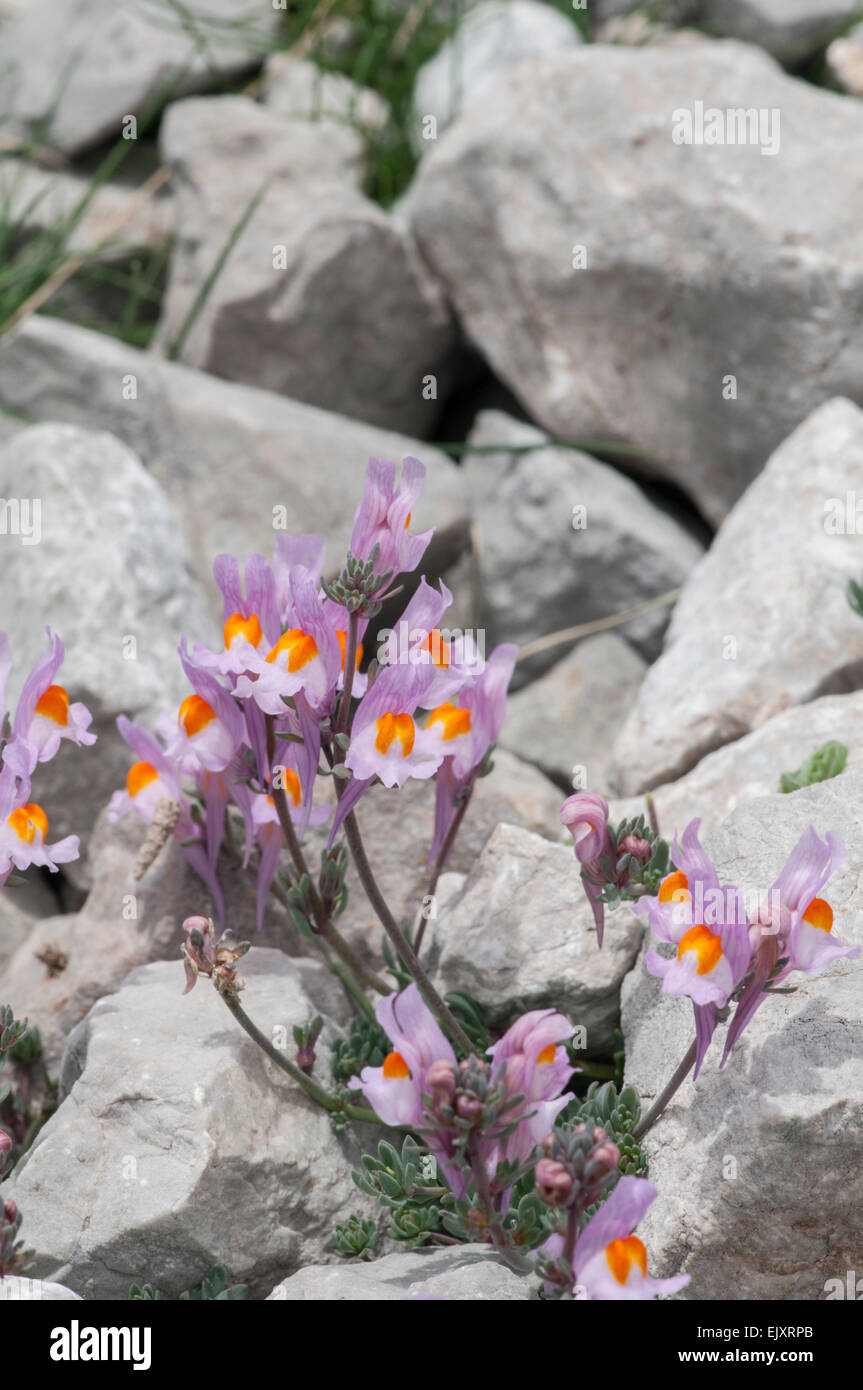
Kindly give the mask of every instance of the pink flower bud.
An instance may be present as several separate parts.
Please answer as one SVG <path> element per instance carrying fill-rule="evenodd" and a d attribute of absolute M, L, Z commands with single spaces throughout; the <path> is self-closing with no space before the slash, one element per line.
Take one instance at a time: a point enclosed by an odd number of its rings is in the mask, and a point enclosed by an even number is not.
<path fill-rule="evenodd" d="M 458 1115 L 463 1119 L 471 1121 L 475 1120 L 481 1113 L 482 1109 L 482 1104 L 480 1100 L 473 1096 L 462 1094 L 457 1099 L 455 1108 Z"/>
<path fill-rule="evenodd" d="M 434 1106 L 438 1107 L 442 1104 L 451 1104 L 456 1088 L 456 1079 L 455 1070 L 451 1062 L 445 1059 L 439 1059 L 432 1063 L 427 1071 L 425 1081 L 425 1089 L 432 1097 Z"/>
<path fill-rule="evenodd" d="M 633 834 L 624 837 L 620 844 L 619 848 L 625 852 L 632 855 L 642 865 L 646 864 L 650 858 L 651 852 L 651 846 L 645 839 Z"/>
<path fill-rule="evenodd" d="M 556 1207 L 564 1205 L 571 1194 L 573 1185 L 572 1177 L 562 1163 L 543 1157 L 536 1165 L 534 1172 L 536 1192 L 542 1201 L 548 1205 Z"/>
<path fill-rule="evenodd" d="M 18 1209 L 16 1203 L 11 1199 L 6 1199 L 3 1204 L 3 1216 L 6 1222 L 13 1225 L 18 1215 Z"/>

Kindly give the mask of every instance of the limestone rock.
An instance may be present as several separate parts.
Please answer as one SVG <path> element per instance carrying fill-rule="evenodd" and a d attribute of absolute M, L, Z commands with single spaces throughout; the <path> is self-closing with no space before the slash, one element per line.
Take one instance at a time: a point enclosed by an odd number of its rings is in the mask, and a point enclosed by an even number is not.
<path fill-rule="evenodd" d="M 614 756 L 616 786 L 627 795 L 679 777 L 709 752 L 744 735 L 781 711 L 827 694 L 855 689 L 863 680 L 863 625 L 846 600 L 847 581 L 859 580 L 863 553 L 858 527 L 863 527 L 851 482 L 863 468 L 863 411 L 845 399 L 824 404 L 775 452 L 722 527 L 709 552 L 687 581 L 673 614 L 662 655 L 647 674 L 634 707 L 619 737 Z"/>
<path fill-rule="evenodd" d="M 28 1246 L 34 1250 L 33 1275 L 57 1279 L 87 1298 L 125 1299 L 132 1283 L 150 1282 L 170 1297 L 196 1284 L 213 1264 L 225 1264 L 235 1282 L 247 1284 L 252 1298 L 272 1289 L 275 1278 L 322 1258 L 329 1249 L 333 1225 L 368 1207 L 350 1177 L 361 1132 L 336 1135 L 327 1116 L 275 1067 L 240 1029 L 206 980 L 184 999 L 181 970 L 175 964 L 157 963 L 132 972 L 116 995 L 100 1000 L 72 1039 L 61 1084 L 65 1098 L 2 1190 L 24 1213 Z M 258 950 L 245 957 L 243 1005 L 266 1035 L 291 1037 L 291 1026 L 307 1022 L 314 1010 L 294 965 L 279 952 Z M 326 1036 L 318 1047 L 320 1076 L 329 1074 Z"/>

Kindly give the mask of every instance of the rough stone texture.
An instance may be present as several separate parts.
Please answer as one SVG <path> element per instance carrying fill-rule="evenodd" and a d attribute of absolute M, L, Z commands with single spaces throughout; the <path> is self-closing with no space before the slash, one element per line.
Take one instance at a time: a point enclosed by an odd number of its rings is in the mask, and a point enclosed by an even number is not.
<path fill-rule="evenodd" d="M 419 69 L 414 87 L 412 140 L 418 153 L 433 148 L 433 141 L 423 138 L 422 122 L 429 115 L 436 119 L 436 137 L 463 112 L 484 99 L 488 89 L 498 78 L 524 62 L 545 54 L 554 53 L 581 43 L 581 36 L 575 24 L 558 11 L 535 0 L 484 0 L 468 11 L 452 38 L 443 43 L 437 53 Z"/>
<path fill-rule="evenodd" d="M 343 74 L 325 72 L 314 63 L 297 59 L 285 53 L 278 53 L 268 59 L 263 73 L 261 98 L 264 104 L 274 115 L 291 122 L 311 119 L 357 127 L 369 134 L 380 134 L 388 122 L 390 114 L 388 104 L 376 91 L 360 86 Z"/>
<path fill-rule="evenodd" d="M 857 307 L 863 276 L 858 230 L 863 214 L 863 172 L 849 165 L 846 152 L 863 142 L 863 112 L 854 102 L 786 76 L 765 53 L 735 43 L 706 41 L 690 48 L 586 46 L 523 66 L 490 89 L 485 99 L 451 128 L 422 163 L 407 208 L 422 250 L 444 284 L 470 338 L 536 422 L 559 438 L 624 438 L 649 453 L 644 469 L 678 482 L 712 522 L 720 520 L 782 439 L 819 403 L 839 393 L 863 400 L 863 344 Z M 780 152 L 771 158 L 755 146 L 674 143 L 674 111 L 693 111 L 696 100 L 706 108 L 781 110 Z M 573 269 L 573 247 L 586 248 L 587 268 Z M 723 398 L 725 377 L 737 378 L 737 400 Z"/>
<path fill-rule="evenodd" d="M 637 954 L 643 928 L 632 913 L 617 913 L 607 920 L 602 950 L 597 948 L 593 916 L 583 892 L 578 869 L 571 847 L 550 843 L 525 830 L 503 824 L 497 828 L 470 873 L 460 897 L 433 922 L 431 959 L 438 957 L 436 983 L 445 990 L 463 988 L 475 996 L 496 1025 L 503 1026 L 524 1010 L 555 1006 L 586 1031 L 586 1054 L 593 1056 L 611 1052 L 619 1019 L 619 987 Z"/>
<path fill-rule="evenodd" d="M 26 935 L 22 931 L 0 977 L 0 998 L 40 1028 L 49 1069 L 54 1073 L 68 1036 L 96 1000 L 118 988 L 131 969 L 160 959 L 179 963 L 183 920 L 193 914 L 213 915 L 213 906 L 203 883 L 188 866 L 175 842 L 170 842 L 139 881 L 131 873 L 145 834 L 144 825 L 132 815 L 112 826 L 103 813 L 96 826 L 89 848 L 87 874 L 94 885 L 83 907 L 77 912 L 31 920 Z M 248 939 L 255 945 L 277 946 L 293 955 L 303 955 L 310 949 L 290 921 L 284 908 L 271 897 L 261 934 L 256 933 L 254 874 L 241 869 L 239 858 L 226 848 L 220 857 L 219 870 L 226 901 L 226 920 L 237 940 Z M 344 996 L 335 978 L 325 974 L 331 992 L 316 1001 L 325 1012 L 343 1008 Z M 36 955 L 48 949 L 62 952 L 67 958 L 65 969 L 52 976 Z M 8 889 L 0 901 L 0 913 L 6 914 Z M 321 986 L 315 977 L 314 988 L 318 994 Z"/>
<path fill-rule="evenodd" d="M 433 832 L 435 792 L 434 782 L 409 779 L 401 790 L 373 787 L 360 803 L 356 813 L 371 864 L 389 906 L 400 923 L 411 926 L 422 905 L 428 879 L 425 863 Z M 559 789 L 536 769 L 502 748 L 495 751 L 493 772 L 478 782 L 446 868 L 455 874 L 467 873 L 474 865 L 495 827 L 503 821 L 556 841 L 561 833 L 559 814 L 562 798 Z M 378 947 L 379 923 L 351 866 L 348 873 L 349 904 L 339 926 Z M 320 846 L 326 842 L 328 828 L 309 833 L 309 861 L 317 862 Z M 437 909 L 442 910 L 442 894 L 439 889 Z"/>
<path fill-rule="evenodd" d="M 453 378 L 456 337 L 448 306 L 416 251 L 409 233 L 351 185 L 343 160 L 320 148 L 322 143 L 363 147 L 360 136 L 344 124 L 308 121 L 292 139 L 279 118 L 244 97 L 187 100 L 171 107 L 161 127 L 161 149 L 176 191 L 177 237 L 156 343 L 164 349 L 175 343 L 193 306 L 245 210 L 261 194 L 182 345 L 181 360 L 228 379 L 243 381 L 380 425 L 427 434 L 433 430 L 439 407 Z M 423 397 L 428 375 L 438 379 L 435 400 Z"/>
<path fill-rule="evenodd" d="M 36 870 L 32 870 L 17 883 L 8 882 L 0 892 L 0 970 L 24 941 L 38 918 L 56 914 L 59 907 L 58 897 L 45 877 Z"/>
<path fill-rule="evenodd" d="M 135 450 L 165 488 L 186 529 L 197 572 L 205 582 L 214 610 L 219 597 L 211 578 L 214 556 L 227 550 L 242 557 L 257 552 L 269 556 L 273 549 L 275 508 L 284 508 L 284 528 L 290 533 L 316 532 L 327 540 L 330 568 L 340 568 L 349 539 L 368 457 L 381 456 L 397 461 L 408 454 L 420 457 L 428 470 L 424 490 L 411 523 L 419 529 L 438 528 L 424 560 L 429 577 L 446 569 L 467 545 L 465 485 L 458 467 L 431 446 L 252 388 L 223 382 L 182 365 L 165 362 L 99 334 L 46 318 L 30 318 L 14 333 L 0 338 L 0 404 L 32 417 L 109 428 Z M 138 395 L 124 399 L 124 386 L 132 379 Z"/>
<path fill-rule="evenodd" d="M 499 743 L 540 769 L 547 776 L 571 792 L 575 767 L 585 770 L 579 786 L 601 794 L 608 790 L 607 763 L 617 734 L 632 705 L 646 669 L 644 661 L 625 640 L 612 632 L 597 635 L 578 644 L 544 676 L 510 697 Z"/>
<path fill-rule="evenodd" d="M 176 651 L 180 633 L 201 633 L 204 641 L 216 640 L 203 591 L 191 572 L 181 532 L 162 489 L 127 446 L 108 433 L 47 424 L 17 433 L 0 452 L 0 496 L 41 502 L 40 536 L 2 535 L 4 595 L 26 596 L 26 602 L 2 607 L 2 625 L 8 634 L 14 661 L 9 694 L 14 703 L 29 670 L 46 649 L 45 626 L 60 634 L 67 652 L 58 677 L 73 699 L 83 701 L 93 714 L 97 746 L 80 748 L 65 742 L 54 760 L 38 767 L 33 780 L 34 797 L 46 810 L 53 839 L 74 831 L 84 838 L 113 790 L 121 784 L 132 758 L 114 727 L 117 713 L 149 719 L 180 702 L 187 688 Z"/>
<path fill-rule="evenodd" d="M 863 24 L 857 26 L 847 35 L 832 42 L 827 50 L 826 57 L 827 67 L 832 77 L 844 91 L 858 98 L 863 97 Z"/>
<path fill-rule="evenodd" d="M 7 1275 L 0 1280 L 0 1301 L 81 1301 L 81 1296 L 61 1284 L 20 1276 Z"/>
<path fill-rule="evenodd" d="M 91 254 L 98 249 L 100 260 L 111 260 L 158 249 L 164 245 L 170 235 L 172 222 L 169 200 L 164 193 L 134 205 L 134 189 L 114 183 L 105 183 L 93 193 L 80 218 L 71 229 L 65 247 L 69 254 Z M 7 157 L 0 159 L 0 198 L 3 202 L 5 223 L 18 224 L 19 233 L 31 234 L 55 228 L 71 216 L 90 188 L 90 180 L 64 171 L 42 169 L 35 164 Z"/>
<path fill-rule="evenodd" d="M 232 77 L 254 66 L 263 42 L 275 35 L 281 19 L 276 11 L 248 0 L 207 0 L 206 10 L 195 6 L 192 14 L 206 13 L 206 22 L 193 25 L 193 34 L 184 29 L 184 18 L 167 7 L 155 9 L 144 0 L 66 0 L 61 26 L 52 0 L 33 0 L 3 31 L 4 104 L 11 118 L 6 129 L 39 134 L 43 142 L 73 156 L 101 142 L 121 138 L 125 116 L 142 117 L 167 100 L 220 85 L 217 74 Z"/>
<path fill-rule="evenodd" d="M 859 579 L 863 552 L 850 486 L 863 470 L 863 412 L 841 398 L 821 406 L 773 455 L 719 532 L 710 551 L 687 582 L 673 614 L 662 655 L 648 673 L 616 747 L 614 761 L 617 787 L 626 794 L 655 786 L 687 771 L 706 753 L 745 734 L 785 708 L 828 694 L 855 689 L 863 679 L 863 627 L 845 598 L 848 579 Z"/>
<path fill-rule="evenodd" d="M 417 1250 L 394 1253 L 369 1263 L 356 1262 L 346 1266 L 308 1266 L 276 1286 L 268 1300 L 293 1301 L 395 1301 L 410 1300 L 477 1301 L 511 1301 L 529 1299 L 536 1294 L 536 1282 L 517 1274 L 484 1245 L 467 1245 L 433 1250 Z"/>
<path fill-rule="evenodd" d="M 818 748 L 833 740 L 844 744 L 848 750 L 846 772 L 863 764 L 863 691 L 846 695 L 827 696 L 779 714 L 750 734 L 706 756 L 692 770 L 674 782 L 657 787 L 651 792 L 662 833 L 667 837 L 682 830 L 696 816 L 702 819 L 702 833 L 708 833 L 741 803 L 779 792 L 780 774 L 796 772 Z M 646 811 L 643 797 L 612 801 L 612 818 L 617 821 Z"/>
<path fill-rule="evenodd" d="M 270 1291 L 276 1278 L 325 1256 L 334 1224 L 369 1207 L 350 1178 L 356 1145 L 368 1135 L 336 1135 L 326 1115 L 274 1066 L 236 1024 L 206 980 L 184 999 L 178 965 L 157 963 L 132 972 L 118 993 L 99 1002 L 72 1038 L 60 1080 L 64 1100 L 2 1191 L 26 1214 L 27 1243 L 35 1252 L 33 1274 L 61 1281 L 86 1298 L 127 1298 L 131 1282 L 152 1282 L 170 1297 L 196 1284 L 213 1264 L 225 1264 L 235 1282 L 248 1283 L 252 1297 Z M 265 1034 L 306 1022 L 314 1011 L 294 964 L 278 952 L 260 950 L 246 956 L 244 1006 Z M 328 1075 L 328 1046 L 319 1048 L 320 1076 Z"/>
<path fill-rule="evenodd" d="M 696 1084 L 687 1080 L 646 1140 L 651 1179 L 661 1194 L 638 1231 L 648 1248 L 652 1274 L 663 1275 L 686 1269 L 692 1281 L 680 1296 L 694 1300 L 810 1300 L 824 1298 L 826 1280 L 863 1268 L 863 1243 L 859 1219 L 863 1121 L 863 976 L 860 959 L 839 961 L 821 977 L 792 976 L 797 992 L 770 998 L 753 1017 L 722 1072 L 718 1071 L 723 1041 L 720 1027 Z M 863 775 L 860 770 L 789 796 L 776 796 L 743 804 L 707 841 L 721 876 L 746 888 L 768 889 L 803 830 L 812 822 L 821 834 L 830 829 L 845 836 L 851 859 L 824 890 L 836 913 L 835 932 L 850 942 L 863 943 L 858 847 Z M 664 1085 L 692 1038 L 692 1008 L 687 1000 L 666 997 L 640 964 L 623 986 L 623 1024 L 626 1043 L 626 1080 L 650 1100 Z"/>
<path fill-rule="evenodd" d="M 489 411 L 480 415 L 468 443 L 479 448 L 501 444 L 500 453 L 468 453 L 465 466 L 469 494 L 480 537 L 483 613 L 489 645 L 502 641 L 526 642 L 538 636 L 632 607 L 679 586 L 702 554 L 702 546 L 677 523 L 654 505 L 632 481 L 579 450 L 546 447 L 544 434 L 499 412 Z M 660 608 L 626 625 L 626 635 L 652 655 L 668 619 L 668 608 Z M 531 659 L 533 665 L 546 666 L 554 660 L 554 653 Z M 526 452 L 508 452 L 507 446 L 540 445 Z M 574 508 L 586 509 L 586 525 L 582 513 L 574 515 Z"/>
<path fill-rule="evenodd" d="M 859 0 L 700 0 L 699 21 L 710 32 L 761 46 L 785 62 L 801 62 L 819 50 L 851 20 L 860 14 Z"/>

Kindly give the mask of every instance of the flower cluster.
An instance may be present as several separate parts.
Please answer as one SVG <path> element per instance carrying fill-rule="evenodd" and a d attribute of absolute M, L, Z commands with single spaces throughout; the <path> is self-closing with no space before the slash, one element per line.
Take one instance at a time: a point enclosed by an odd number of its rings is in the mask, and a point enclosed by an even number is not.
<path fill-rule="evenodd" d="M 549 1151 L 558 1153 L 558 1159 L 545 1158 L 537 1164 L 536 1181 L 544 1200 L 561 1209 L 566 1218 L 565 1229 L 554 1234 L 545 1242 L 539 1262 L 546 1297 L 603 1301 L 642 1301 L 677 1292 L 691 1281 L 685 1273 L 660 1280 L 648 1274 L 648 1256 L 644 1243 L 633 1233 L 658 1193 L 648 1180 L 629 1176 L 620 1177 L 606 1201 L 582 1226 L 579 1221 L 580 1212 L 611 1179 L 616 1161 L 615 1146 L 608 1143 L 601 1128 L 588 1133 L 582 1128 L 567 1139 L 554 1134 L 549 1141 Z"/>
<path fill-rule="evenodd" d="M 563 1042 L 573 1030 L 564 1016 L 551 1010 L 529 1012 L 517 1021 L 488 1051 L 488 1059 L 473 1056 L 460 1062 L 414 983 L 402 991 L 379 1000 L 376 1011 L 378 1022 L 394 1046 L 380 1067 L 367 1067 L 350 1083 L 361 1091 L 383 1123 L 407 1127 L 423 1134 L 455 1196 L 463 1197 L 481 1169 L 491 1183 L 497 1182 L 499 1167 L 518 1169 L 530 1156 L 570 1097 L 562 1094 L 575 1070 L 569 1063 Z M 500 1187 L 498 1207 L 506 1210 L 507 1191 Z"/>
<path fill-rule="evenodd" d="M 30 801 L 32 776 L 38 765 L 54 758 L 64 740 L 80 745 L 92 745 L 97 737 L 88 730 L 93 718 L 82 703 L 71 703 L 65 687 L 54 682 L 65 655 L 61 639 L 48 630 L 48 649 L 25 680 L 14 714 L 7 709 L 6 690 L 12 662 L 7 634 L 0 632 L 0 889 L 15 869 L 22 871 L 35 864 L 56 873 L 58 865 L 78 858 L 79 838 L 73 834 L 51 844 L 47 843 L 48 819 L 40 804 Z"/>
<path fill-rule="evenodd" d="M 517 648 L 501 645 L 485 661 L 468 638 L 449 644 L 442 639 L 438 627 L 452 597 L 443 583 L 436 589 L 421 578 L 400 624 L 408 639 L 362 673 L 365 629 L 385 598 L 393 594 L 391 580 L 418 567 L 433 532 L 415 535 L 408 529 L 426 470 L 416 459 L 405 459 L 399 481 L 393 463 L 372 459 L 367 469 L 364 496 L 357 510 L 347 562 L 337 580 L 324 579 L 324 543 L 315 536 L 277 536 L 272 562 L 257 554 L 247 561 L 242 579 L 237 558 L 222 554 L 213 569 L 223 597 L 223 650 L 180 644 L 180 659 L 191 688 L 176 716 L 162 716 L 153 734 L 122 717 L 118 728 L 137 759 L 129 770 L 125 789 L 114 793 L 109 814 L 114 819 L 132 810 L 148 823 L 170 810 L 170 831 L 210 891 L 218 920 L 225 910 L 216 869 L 229 805 L 235 806 L 244 827 L 244 864 L 258 851 L 257 907 L 259 928 L 282 848 L 331 817 L 330 847 L 344 819 L 374 783 L 397 788 L 410 778 L 439 778 L 430 865 L 441 856 L 453 820 L 499 733 Z M 318 795 L 321 756 L 336 778 L 337 804 Z"/>
<path fill-rule="evenodd" d="M 646 954 L 646 970 L 662 980 L 663 993 L 688 996 L 693 1002 L 696 1040 L 695 1071 L 697 1075 L 718 1023 L 726 1019 L 732 1005 L 736 1006 L 727 1031 L 721 1066 L 764 999 L 796 971 L 813 975 L 838 958 L 860 956 L 860 946 L 850 946 L 833 934 L 833 908 L 819 894 L 845 860 L 843 840 L 829 832 L 823 841 L 811 825 L 800 838 L 775 882 L 767 889 L 749 893 L 737 885 L 723 882 L 699 839 L 700 820 L 693 820 L 672 844 L 670 870 L 652 892 L 634 892 L 634 912 L 646 918 L 657 945 Z M 631 870 L 628 862 L 612 863 L 607 847 L 620 837 L 609 825 L 609 808 L 601 797 L 585 795 L 569 798 L 562 809 L 562 821 L 573 829 L 575 854 L 581 864 L 584 888 L 601 928 L 602 894 L 607 883 L 615 887 Z M 627 846 L 635 859 L 647 862 L 648 849 L 657 864 L 668 858 L 647 844 Z"/>

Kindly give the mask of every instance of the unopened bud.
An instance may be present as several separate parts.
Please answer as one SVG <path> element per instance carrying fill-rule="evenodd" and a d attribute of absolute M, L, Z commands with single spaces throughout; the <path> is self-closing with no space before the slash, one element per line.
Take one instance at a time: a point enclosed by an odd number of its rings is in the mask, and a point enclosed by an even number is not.
<path fill-rule="evenodd" d="M 461 1094 L 457 1099 L 455 1108 L 458 1115 L 463 1119 L 471 1121 L 475 1120 L 481 1113 L 482 1109 L 482 1103 L 477 1097 L 465 1094 Z"/>
<path fill-rule="evenodd" d="M 6 1222 L 10 1224 L 14 1224 L 18 1215 L 18 1209 L 16 1203 L 11 1199 L 6 1199 L 3 1204 L 3 1216 Z"/>
<path fill-rule="evenodd" d="M 592 1151 L 584 1168 L 584 1182 L 591 1186 L 604 1179 L 618 1167 L 620 1160 L 620 1152 L 618 1146 L 612 1142 L 606 1141 Z"/>
<path fill-rule="evenodd" d="M 445 1059 L 439 1059 L 431 1064 L 426 1074 L 425 1083 L 425 1088 L 431 1096 L 435 1106 L 452 1103 L 456 1088 L 456 1078 L 454 1066 Z"/>
<path fill-rule="evenodd" d="M 2 1172 L 8 1154 L 12 1147 L 12 1139 L 8 1134 L 0 1129 L 0 1172 Z"/>
<path fill-rule="evenodd" d="M 631 834 L 624 837 L 619 847 L 623 851 L 631 855 L 642 865 L 646 864 L 651 856 L 651 847 L 648 841 L 637 835 Z"/>
<path fill-rule="evenodd" d="M 564 1205 L 572 1192 L 573 1182 L 570 1174 L 562 1163 L 548 1158 L 539 1159 L 534 1171 L 536 1193 L 545 1204 L 555 1207 Z"/>

